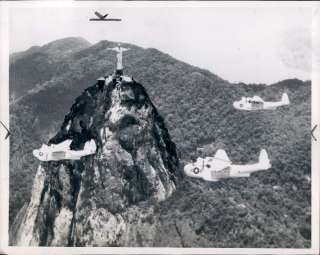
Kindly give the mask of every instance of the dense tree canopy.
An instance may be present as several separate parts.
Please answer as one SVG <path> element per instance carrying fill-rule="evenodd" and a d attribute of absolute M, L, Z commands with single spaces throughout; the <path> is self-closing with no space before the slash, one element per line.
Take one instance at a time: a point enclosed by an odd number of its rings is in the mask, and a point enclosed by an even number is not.
<path fill-rule="evenodd" d="M 125 72 L 144 86 L 151 99 L 164 119 L 170 134 L 178 149 L 181 167 L 193 157 L 202 156 L 212 156 L 218 148 L 225 149 L 232 161 L 239 163 L 247 163 L 257 160 L 260 149 L 265 148 L 268 152 L 272 165 L 271 171 L 255 173 L 249 178 L 227 179 L 217 183 L 210 183 L 185 177 L 176 193 L 171 198 L 160 205 L 163 232 L 169 231 L 172 226 L 189 233 L 190 240 L 185 240 L 185 246 L 236 247 L 310 247 L 311 191 L 311 147 L 310 136 L 311 114 L 311 83 L 295 79 L 283 81 L 269 86 L 261 85 L 232 84 L 207 71 L 179 61 L 155 49 L 143 49 L 132 45 L 128 46 L 132 49 L 124 54 Z M 113 71 L 115 56 L 105 48 L 114 46 L 113 42 L 103 41 L 90 47 L 79 47 L 65 58 L 50 58 L 50 68 L 43 72 L 32 73 L 30 64 L 39 61 L 39 54 L 46 54 L 47 48 L 43 47 L 32 53 L 13 58 L 11 62 L 10 72 L 15 78 L 10 81 L 11 94 L 20 95 L 11 103 L 10 114 L 12 134 L 11 138 L 10 179 L 10 222 L 29 197 L 38 162 L 31 155 L 32 150 L 47 142 L 61 124 L 75 98 L 87 87 L 94 83 L 96 79 Z M 283 92 L 288 93 L 291 104 L 273 111 L 246 112 L 233 109 L 232 102 L 244 96 L 258 95 L 267 101 L 279 101 Z M 28 90 L 20 89 L 26 81 L 29 81 Z M 158 243 L 165 246 L 171 243 L 169 239 L 166 243 Z"/>

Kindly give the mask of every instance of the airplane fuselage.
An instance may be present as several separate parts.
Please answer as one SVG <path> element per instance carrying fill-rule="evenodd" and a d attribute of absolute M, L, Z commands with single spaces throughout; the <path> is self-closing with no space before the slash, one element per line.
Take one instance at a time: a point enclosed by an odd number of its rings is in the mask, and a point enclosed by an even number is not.
<path fill-rule="evenodd" d="M 220 170 L 215 170 L 203 169 L 197 174 L 187 175 L 191 177 L 201 178 L 205 180 L 212 181 L 219 181 L 220 179 L 229 178 L 250 177 L 250 174 L 258 171 L 262 171 L 266 170 L 271 166 L 267 166 L 263 167 L 260 163 L 254 163 L 256 164 L 240 165 L 236 165 L 230 164 L 232 165 L 227 166 Z"/>
<path fill-rule="evenodd" d="M 264 108 L 267 109 L 275 109 L 281 106 L 287 105 L 280 101 L 278 102 L 264 102 Z"/>
<path fill-rule="evenodd" d="M 196 162 L 185 165 L 184 169 L 185 175 L 196 178 L 201 178 L 208 181 L 217 181 L 226 178 L 249 177 L 251 173 L 266 170 L 272 167 L 266 151 L 262 149 L 259 156 L 259 160 L 257 163 L 240 165 L 234 164 L 229 160 L 225 153 L 218 153 L 218 155 L 214 157 L 198 158 Z"/>
<path fill-rule="evenodd" d="M 282 106 L 289 105 L 290 103 L 287 93 L 283 93 L 281 101 L 270 101 L 268 102 L 263 100 L 259 97 L 258 96 L 250 97 L 242 97 L 242 99 L 233 103 L 234 108 L 238 109 L 239 110 L 251 111 L 264 110 L 273 110 L 277 108 Z"/>
<path fill-rule="evenodd" d="M 72 150 L 69 148 L 71 143 L 71 140 L 67 140 L 57 145 L 52 145 L 48 146 L 44 144 L 42 146 L 40 149 L 33 150 L 33 155 L 41 161 L 49 161 L 70 160 L 80 160 L 82 156 L 83 157 L 85 156 L 94 154 L 96 151 L 96 145 L 93 139 L 87 142 L 86 143 L 83 150 Z"/>

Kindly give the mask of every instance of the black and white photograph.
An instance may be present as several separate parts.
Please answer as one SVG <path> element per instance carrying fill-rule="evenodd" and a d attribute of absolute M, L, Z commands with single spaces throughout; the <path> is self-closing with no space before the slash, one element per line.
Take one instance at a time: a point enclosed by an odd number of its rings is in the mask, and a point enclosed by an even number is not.
<path fill-rule="evenodd" d="M 39 3 L 30 3 L 1 5 L 3 15 L 1 22 L 2 34 L 7 33 L 7 58 L 0 54 L 2 63 L 7 61 L 7 90 L 3 90 L 8 101 L 1 111 L 1 142 L 8 154 L 8 169 L 1 167 L 3 185 L 1 205 L 1 221 L 7 225 L 5 248 L 31 247 L 91 247 L 93 253 L 95 248 L 142 248 L 154 248 L 163 253 L 163 248 L 179 248 L 180 253 L 205 248 L 205 253 L 219 249 L 221 255 L 227 247 L 239 252 L 244 249 L 263 250 L 269 254 L 283 249 L 304 254 L 316 254 L 319 249 L 319 162 L 314 161 L 313 147 L 318 146 L 319 140 L 313 100 L 320 95 L 315 96 L 315 64 L 318 60 L 314 37 L 316 4 L 290 2 L 277 4 L 264 2 L 247 3 L 181 2 L 82 2 L 70 4 Z"/>

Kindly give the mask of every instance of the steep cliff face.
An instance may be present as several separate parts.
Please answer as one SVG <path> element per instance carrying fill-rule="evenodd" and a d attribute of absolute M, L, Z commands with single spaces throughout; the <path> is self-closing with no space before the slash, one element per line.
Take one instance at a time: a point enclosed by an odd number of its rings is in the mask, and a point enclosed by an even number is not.
<path fill-rule="evenodd" d="M 70 111 L 66 116 L 59 132 L 50 140 L 48 144 L 56 144 L 68 139 L 72 139 L 71 150 L 81 150 L 87 140 L 94 139 L 97 145 L 97 151 L 95 155 L 87 156 L 76 161 L 70 160 L 43 162 L 39 165 L 35 179 L 30 203 L 21 210 L 11 228 L 11 245 L 75 246 L 102 246 L 151 245 L 156 231 L 156 209 L 159 202 L 167 199 L 175 191 L 177 180 L 182 176 L 179 171 L 175 145 L 171 140 L 163 120 L 150 100 L 143 86 L 128 78 L 121 81 L 110 76 L 105 79 L 105 84 L 101 81 L 85 90 L 81 96 L 77 98 Z"/>
<path fill-rule="evenodd" d="M 205 70 L 189 65 L 155 49 L 146 49 L 130 44 L 121 44 L 130 50 L 124 56 L 126 71 L 135 77 L 146 88 L 151 99 L 165 120 L 171 136 L 179 151 L 180 164 L 190 163 L 191 158 L 211 156 L 220 148 L 225 149 L 233 162 L 244 163 L 256 161 L 260 148 L 264 148 L 268 151 L 273 167 L 270 171 L 253 174 L 250 178 L 238 178 L 226 179 L 216 183 L 211 183 L 187 177 L 176 183 L 180 186 L 166 201 L 150 206 L 152 198 L 128 206 L 122 215 L 127 215 L 126 234 L 121 234 L 122 241 L 115 244 L 151 246 L 190 247 L 241 247 L 306 248 L 311 246 L 311 141 L 310 137 L 311 115 L 311 83 L 293 79 L 282 81 L 269 86 L 239 83 L 234 85 Z M 60 60 L 48 54 L 46 47 L 37 48 L 20 54 L 10 65 L 10 72 L 30 87 L 26 93 L 10 104 L 10 198 L 10 225 L 12 232 L 16 233 L 24 216 L 32 195 L 32 201 L 36 201 L 36 195 L 41 189 L 32 190 L 32 184 L 35 177 L 39 162 L 32 154 L 32 149 L 38 148 L 56 134 L 61 125 L 61 121 L 77 96 L 81 94 L 94 79 L 103 73 L 111 73 L 114 67 L 114 52 L 105 49 L 117 46 L 116 42 L 104 41 L 78 51 L 65 55 L 60 41 L 57 45 L 50 45 L 49 50 L 61 49 Z M 288 94 L 291 102 L 290 107 L 280 108 L 276 111 L 250 112 L 238 111 L 231 105 L 243 95 L 250 96 L 258 95 L 267 101 L 279 101 L 283 92 Z M 42 66 L 34 77 L 44 82 L 30 82 L 30 58 L 38 59 L 39 50 L 45 57 L 38 63 Z M 130 136 L 122 129 L 112 133 L 122 137 L 116 141 L 126 148 L 130 148 L 123 138 Z M 48 60 L 54 65 L 54 73 L 48 77 L 44 69 Z M 10 93 L 20 86 L 18 80 L 10 77 Z M 74 116 L 89 118 L 80 114 L 75 105 L 68 118 L 69 121 Z M 76 142 L 76 126 L 71 125 L 69 135 Z M 37 176 L 48 175 L 54 168 L 50 165 L 50 171 L 39 171 Z M 99 129 L 96 124 L 89 129 L 92 134 L 99 133 Z M 104 202 L 109 201 L 111 193 L 106 191 Z M 34 211 L 29 209 L 29 217 L 38 212 L 36 205 Z M 98 120 L 100 115 L 95 108 L 94 120 Z M 111 106 L 109 100 L 105 105 L 107 113 Z M 63 128 L 59 135 L 63 139 L 61 135 L 69 133 Z M 79 141 L 72 145 L 81 147 L 83 143 Z M 78 49 L 78 44 L 75 40 L 73 48 Z M 152 244 L 152 233 L 157 232 Z M 143 213 L 143 217 L 137 217 L 135 223 L 133 219 Z M 114 126 L 106 123 L 109 130 Z M 84 124 L 91 122 L 85 119 Z M 83 93 L 81 103 L 86 93 Z M 135 107 L 139 105 L 136 100 Z"/>

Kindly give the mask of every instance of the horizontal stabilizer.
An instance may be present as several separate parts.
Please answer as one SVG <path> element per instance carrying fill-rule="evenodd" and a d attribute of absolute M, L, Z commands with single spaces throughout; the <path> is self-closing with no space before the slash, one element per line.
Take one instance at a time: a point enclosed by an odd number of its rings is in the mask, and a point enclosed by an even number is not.
<path fill-rule="evenodd" d="M 72 140 L 70 139 L 68 139 L 58 144 L 52 144 L 48 147 L 55 149 L 53 150 L 66 150 L 70 149 L 70 144 L 71 146 Z"/>

